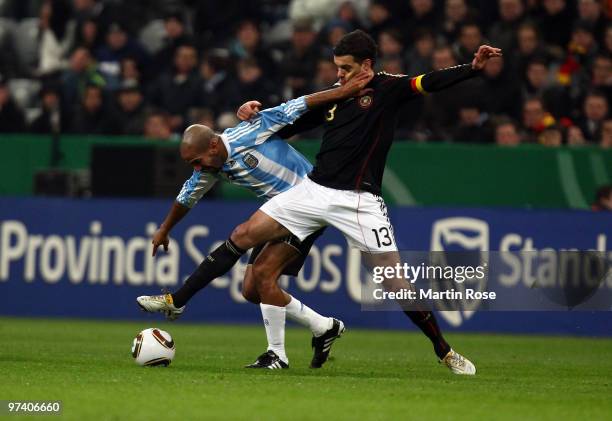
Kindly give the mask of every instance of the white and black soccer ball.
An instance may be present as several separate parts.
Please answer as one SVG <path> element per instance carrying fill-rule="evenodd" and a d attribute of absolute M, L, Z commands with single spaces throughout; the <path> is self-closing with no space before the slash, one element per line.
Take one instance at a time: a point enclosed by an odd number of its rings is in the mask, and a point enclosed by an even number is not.
<path fill-rule="evenodd" d="M 132 356 L 137 364 L 143 366 L 168 366 L 172 361 L 175 355 L 175 345 L 171 336 L 168 332 L 155 328 L 150 328 L 142 331 L 135 337 L 132 347 Z"/>

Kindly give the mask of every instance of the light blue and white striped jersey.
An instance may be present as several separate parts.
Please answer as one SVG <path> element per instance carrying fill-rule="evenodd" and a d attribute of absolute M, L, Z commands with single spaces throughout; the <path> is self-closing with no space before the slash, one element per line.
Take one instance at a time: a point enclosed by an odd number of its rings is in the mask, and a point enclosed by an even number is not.
<path fill-rule="evenodd" d="M 221 136 L 228 153 L 228 159 L 217 174 L 201 171 L 194 171 L 191 177 L 186 181 L 175 201 L 187 207 L 193 207 L 213 186 L 219 178 L 223 178 L 233 184 L 248 188 L 266 200 L 300 183 L 312 169 L 312 164 L 302 155 L 277 135 L 276 133 L 286 125 L 291 124 L 307 111 L 307 107 L 305 97 L 301 97 L 259 112 L 256 117 L 224 131 Z"/>

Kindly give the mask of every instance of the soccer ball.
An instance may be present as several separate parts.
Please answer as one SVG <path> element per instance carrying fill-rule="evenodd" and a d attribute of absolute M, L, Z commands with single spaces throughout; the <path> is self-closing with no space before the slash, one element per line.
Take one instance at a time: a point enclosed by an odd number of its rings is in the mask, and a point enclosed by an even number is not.
<path fill-rule="evenodd" d="M 132 355 L 138 365 L 145 366 L 169 366 L 175 355 L 175 344 L 170 334 L 162 330 L 155 328 L 151 328 L 141 331 L 135 338 L 132 347 Z"/>

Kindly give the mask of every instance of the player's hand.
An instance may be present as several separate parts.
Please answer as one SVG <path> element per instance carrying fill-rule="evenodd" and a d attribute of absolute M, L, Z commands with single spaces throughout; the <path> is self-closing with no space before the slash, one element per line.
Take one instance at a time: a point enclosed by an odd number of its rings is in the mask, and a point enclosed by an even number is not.
<path fill-rule="evenodd" d="M 474 58 L 472 62 L 472 68 L 476 70 L 482 70 L 485 66 L 487 62 L 490 58 L 498 57 L 502 57 L 502 50 L 498 48 L 493 47 L 486 45 L 482 45 L 474 55 Z"/>
<path fill-rule="evenodd" d="M 237 112 L 237 117 L 242 121 L 246 121 L 256 116 L 255 115 L 259 112 L 262 105 L 260 102 L 253 100 L 245 103 L 239 108 Z"/>
<path fill-rule="evenodd" d="M 342 92 L 345 97 L 349 97 L 358 96 L 359 94 L 372 79 L 375 73 L 371 70 L 362 71 L 353 77 L 344 84 L 341 88 Z"/>
<path fill-rule="evenodd" d="M 163 246 L 165 252 L 168 252 L 169 240 L 168 232 L 164 228 L 160 228 L 153 234 L 152 245 L 153 245 L 152 252 L 152 256 L 155 256 L 159 247 L 159 246 Z"/>

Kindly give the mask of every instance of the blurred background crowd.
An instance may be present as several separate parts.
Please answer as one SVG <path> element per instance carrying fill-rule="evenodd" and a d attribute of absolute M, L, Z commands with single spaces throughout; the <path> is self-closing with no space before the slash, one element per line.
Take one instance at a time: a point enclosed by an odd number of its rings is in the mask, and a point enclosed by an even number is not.
<path fill-rule="evenodd" d="M 378 69 L 395 74 L 416 75 L 470 61 L 479 45 L 488 44 L 504 49 L 504 58 L 490 61 L 481 77 L 405 104 L 396 138 L 414 141 L 443 141 L 502 144 L 537 143 L 549 146 L 592 144 L 612 148 L 612 22 L 612 1 L 588 0 L 263 0 L 0 0 L 0 133 L 61 133 L 145 136 L 160 139 L 177 139 L 187 124 L 202 123 L 220 130 L 236 124 L 235 111 L 245 100 L 256 99 L 271 107 L 285 100 L 328 87 L 336 82 L 336 69 L 332 59 L 332 48 L 342 35 L 357 28 L 367 30 L 379 43 Z M 307 133 L 304 137 L 317 137 L 317 133 Z"/>

